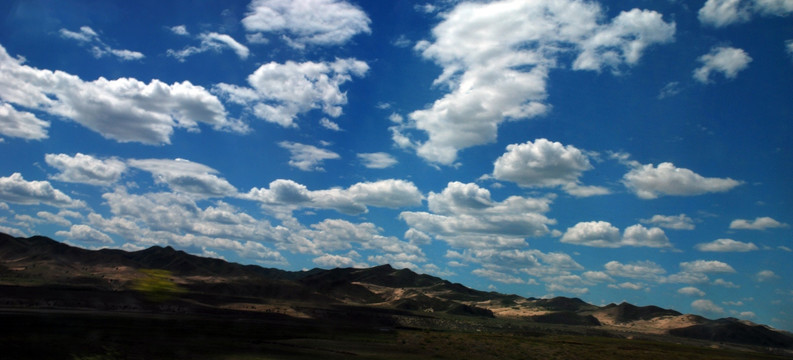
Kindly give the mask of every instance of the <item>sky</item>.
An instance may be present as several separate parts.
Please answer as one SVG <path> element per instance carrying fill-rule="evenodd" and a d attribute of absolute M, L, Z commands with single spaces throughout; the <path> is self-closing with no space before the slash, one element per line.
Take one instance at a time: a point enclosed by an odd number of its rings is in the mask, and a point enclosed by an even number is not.
<path fill-rule="evenodd" d="M 624 1 L 544 0 L 458 1 L 253 0 L 239 1 L 146 1 L 10 0 L 0 6 L 0 231 L 16 236 L 45 235 L 78 247 L 134 250 L 167 245 L 197 255 L 290 270 L 391 265 L 437 276 L 478 289 L 532 297 L 573 296 L 597 305 L 626 301 L 638 305 L 654 305 L 713 318 L 734 317 L 793 331 L 793 228 L 793 98 L 793 0 Z"/>

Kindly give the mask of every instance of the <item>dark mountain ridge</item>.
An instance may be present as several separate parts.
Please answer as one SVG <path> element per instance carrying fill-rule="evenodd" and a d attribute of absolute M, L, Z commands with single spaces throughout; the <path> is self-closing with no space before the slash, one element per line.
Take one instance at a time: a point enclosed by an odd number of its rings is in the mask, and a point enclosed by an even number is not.
<path fill-rule="evenodd" d="M 5 289 L 0 295 L 0 305 L 44 307 L 58 306 L 103 309 L 163 309 L 162 299 L 170 299 L 169 306 L 187 311 L 211 311 L 215 308 L 255 311 L 284 311 L 291 316 L 333 316 L 336 320 L 364 312 L 381 324 L 394 324 L 393 316 L 422 316 L 429 312 L 480 318 L 495 317 L 521 319 L 529 322 L 603 328 L 627 326 L 636 331 L 632 324 L 667 319 L 682 319 L 683 326 L 668 329 L 665 334 L 695 339 L 789 348 L 793 347 L 793 336 L 759 325 L 750 324 L 731 318 L 712 320 L 654 306 L 637 306 L 625 303 L 597 307 L 577 298 L 558 297 L 549 299 L 537 299 L 476 290 L 433 276 L 384 265 L 368 268 L 313 269 L 306 271 L 291 271 L 231 263 L 221 259 L 200 257 L 169 247 L 154 246 L 143 250 L 130 252 L 112 249 L 88 250 L 75 247 L 41 236 L 20 239 L 0 232 L 0 286 Z"/>

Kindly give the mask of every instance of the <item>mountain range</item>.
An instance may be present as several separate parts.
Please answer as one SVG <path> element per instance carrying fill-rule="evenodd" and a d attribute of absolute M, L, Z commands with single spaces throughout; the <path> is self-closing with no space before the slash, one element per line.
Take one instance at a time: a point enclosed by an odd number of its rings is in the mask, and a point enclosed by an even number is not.
<path fill-rule="evenodd" d="M 538 331 L 576 331 L 626 337 L 640 336 L 691 339 L 787 349 L 793 348 L 793 336 L 789 333 L 735 318 L 711 319 L 653 306 L 637 306 L 626 303 L 595 306 L 575 297 L 535 298 L 475 290 L 440 278 L 386 265 L 367 268 L 314 269 L 305 271 L 289 271 L 227 262 L 221 259 L 200 257 L 169 247 L 156 246 L 133 252 L 114 249 L 86 250 L 41 236 L 21 238 L 0 233 L 0 309 L 79 310 L 137 313 L 236 314 L 275 314 L 300 319 L 362 323 L 379 328 L 463 329 L 492 326 L 507 327 L 533 323 Z"/>

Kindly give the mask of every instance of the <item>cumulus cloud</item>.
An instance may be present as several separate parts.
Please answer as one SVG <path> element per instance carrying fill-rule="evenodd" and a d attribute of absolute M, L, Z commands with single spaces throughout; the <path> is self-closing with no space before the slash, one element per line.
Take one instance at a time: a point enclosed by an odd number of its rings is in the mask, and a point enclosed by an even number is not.
<path fill-rule="evenodd" d="M 739 219 L 733 220 L 730 224 L 729 229 L 750 230 L 764 230 L 772 228 L 785 228 L 789 226 L 788 224 L 780 222 L 772 218 L 768 217 L 758 217 L 753 220 Z"/>
<path fill-rule="evenodd" d="M 76 183 L 82 183 L 94 185 L 108 186 L 117 182 L 127 167 L 124 162 L 115 158 L 101 159 L 88 155 L 78 153 L 72 156 L 65 154 L 45 154 L 45 162 L 49 165 L 59 170 L 60 173 L 51 177 L 52 179 L 60 181 Z"/>
<path fill-rule="evenodd" d="M 492 200 L 489 190 L 472 183 L 450 182 L 441 193 L 430 192 L 428 196 L 428 207 L 431 212 L 402 212 L 399 217 L 413 228 L 443 240 L 456 247 L 470 248 L 475 247 L 507 247 L 524 245 L 526 237 L 540 236 L 549 232 L 547 225 L 556 222 L 543 215 L 549 208 L 550 199 L 512 196 L 500 202 Z"/>
<path fill-rule="evenodd" d="M 566 146 L 558 142 L 552 142 L 546 139 L 538 139 L 533 142 L 528 142 L 521 144 L 512 144 L 507 146 L 507 151 L 495 161 L 492 176 L 497 179 L 514 182 L 523 187 L 561 187 L 569 193 L 575 196 L 585 196 L 607 194 L 608 189 L 597 187 L 587 187 L 580 185 L 579 178 L 583 172 L 592 169 L 588 156 L 578 149 L 571 145 Z"/>
<path fill-rule="evenodd" d="M 669 229 L 678 230 L 691 230 L 696 229 L 693 220 L 688 216 L 684 214 L 677 215 L 670 216 L 662 215 L 655 215 L 649 219 L 642 219 L 641 223 L 656 225 L 660 227 Z"/>
<path fill-rule="evenodd" d="M 319 266 L 330 268 L 348 268 L 353 267 L 360 268 L 364 268 L 370 266 L 367 264 L 354 259 L 360 256 L 357 252 L 351 251 L 347 256 L 341 255 L 327 254 L 314 258 L 312 261 Z"/>
<path fill-rule="evenodd" d="M 420 248 L 414 244 L 402 241 L 394 237 L 388 237 L 381 235 L 382 229 L 372 223 L 366 222 L 357 224 L 341 219 L 326 219 L 319 223 L 311 225 L 310 229 L 303 229 L 292 235 L 292 242 L 300 247 L 294 249 L 300 252 L 317 254 L 331 251 L 351 249 L 354 244 L 358 244 L 362 249 L 375 250 L 395 255 L 389 259 L 413 264 L 420 262 L 426 262 L 426 258 Z M 373 257 L 366 260 L 375 263 L 381 263 L 382 258 Z"/>
<path fill-rule="evenodd" d="M 690 287 L 684 287 L 677 290 L 678 293 L 681 294 L 685 295 L 692 296 L 702 297 L 706 295 L 706 293 L 698 288 L 689 286 Z"/>
<path fill-rule="evenodd" d="M 59 32 L 61 36 L 66 39 L 74 40 L 83 45 L 92 47 L 90 49 L 94 57 L 99 58 L 107 55 L 111 55 L 116 57 L 123 61 L 135 60 L 139 60 L 145 57 L 145 55 L 139 52 L 125 49 L 114 49 L 101 40 L 98 33 L 88 26 L 83 26 L 77 31 L 72 31 L 62 28 Z"/>
<path fill-rule="evenodd" d="M 28 140 L 40 140 L 48 138 L 47 128 L 50 126 L 50 122 L 40 119 L 34 114 L 29 112 L 16 110 L 11 104 L 0 101 L 0 135 L 11 137 L 20 138 Z"/>
<path fill-rule="evenodd" d="M 64 237 L 73 240 L 94 243 L 110 244 L 114 242 L 109 236 L 87 225 L 79 224 L 81 225 L 72 225 L 69 231 L 56 231 L 55 236 Z"/>
<path fill-rule="evenodd" d="M 758 248 L 755 244 L 750 242 L 748 243 L 737 241 L 730 239 L 718 239 L 708 243 L 701 243 L 694 245 L 697 250 L 708 252 L 746 252 L 751 251 L 758 250 Z"/>
<path fill-rule="evenodd" d="M 229 101 L 246 106 L 256 117 L 287 127 L 297 127 L 295 120 L 298 115 L 314 109 L 320 109 L 328 116 L 337 117 L 342 114 L 341 106 L 347 103 L 346 92 L 341 91 L 340 86 L 344 83 L 351 80 L 353 76 L 362 77 L 370 69 L 365 62 L 350 58 L 348 59 L 337 59 L 332 62 L 314 62 L 310 61 L 299 63 L 290 60 L 283 64 L 272 62 L 262 65 L 246 79 L 251 87 L 241 87 L 236 85 L 221 83 L 215 86 L 215 91 L 226 97 Z"/>
<path fill-rule="evenodd" d="M 526 274 L 536 277 L 541 277 L 547 286 L 564 286 L 570 289 L 577 286 L 592 284 L 592 282 L 584 280 L 579 275 L 572 275 L 570 271 L 580 271 L 584 268 L 567 254 L 559 252 L 544 253 L 538 250 L 532 249 L 527 250 L 513 249 L 471 248 L 459 252 L 451 250 L 447 251 L 446 257 L 459 260 L 469 264 L 480 264 L 482 268 L 473 272 L 474 274 L 504 283 L 517 283 L 518 278 L 523 284 L 537 284 L 536 280 L 532 278 L 525 279 Z"/>
<path fill-rule="evenodd" d="M 622 180 L 624 185 L 642 199 L 654 199 L 662 195 L 691 196 L 714 192 L 724 192 L 742 184 L 742 182 L 727 178 L 706 178 L 688 169 L 675 167 L 671 162 L 663 162 L 656 167 L 652 164 L 638 165 L 625 174 Z"/>
<path fill-rule="evenodd" d="M 225 49 L 229 49 L 235 52 L 238 57 L 243 60 L 247 59 L 250 53 L 249 48 L 238 42 L 230 36 L 226 34 L 222 34 L 214 32 L 200 33 L 197 38 L 201 41 L 200 46 L 190 46 L 186 47 L 181 50 L 175 50 L 171 49 L 167 50 L 167 55 L 176 58 L 179 62 L 184 62 L 186 58 L 193 55 L 210 51 L 218 53 Z M 171 30 L 180 35 L 188 35 L 184 27 Z M 177 33 L 182 30 L 184 30 L 184 33 Z"/>
<path fill-rule="evenodd" d="M 182 159 L 132 159 L 128 161 L 129 166 L 147 171 L 151 173 L 156 183 L 165 184 L 174 191 L 201 197 L 222 197 L 236 194 L 237 190 L 226 180 L 217 176 L 218 171 L 205 165 Z"/>
<path fill-rule="evenodd" d="M 297 168 L 303 171 L 324 171 L 324 169 L 321 165 L 325 160 L 341 158 L 338 154 L 329 150 L 320 148 L 310 145 L 286 141 L 282 141 L 278 145 L 290 151 L 290 156 L 289 165 Z"/>
<path fill-rule="evenodd" d="M 661 276 L 666 273 L 666 270 L 656 263 L 651 261 L 642 261 L 626 264 L 616 261 L 611 261 L 603 265 L 607 273 L 612 276 L 649 280 L 657 280 L 661 279 Z"/>
<path fill-rule="evenodd" d="M 696 311 L 704 313 L 719 314 L 724 313 L 724 309 L 711 301 L 706 299 L 699 299 L 691 302 L 691 307 Z"/>
<path fill-rule="evenodd" d="M 631 226 L 625 229 L 622 237 L 620 237 L 619 229 L 607 222 L 601 221 L 593 221 L 591 222 L 581 222 L 570 228 L 569 227 L 560 240 L 561 242 L 594 247 L 606 247 L 613 248 L 625 246 L 646 247 L 671 247 L 671 244 L 663 231 L 659 228 L 652 228 L 648 229 L 639 224 Z"/>
<path fill-rule="evenodd" d="M 393 166 L 399 162 L 391 155 L 387 153 L 381 152 L 375 153 L 360 153 L 356 155 L 366 168 L 377 169 L 382 169 L 387 168 Z"/>
<path fill-rule="evenodd" d="M 247 126 L 238 121 L 228 119 L 223 104 L 203 87 L 194 85 L 187 81 L 168 85 L 156 79 L 147 84 L 132 78 L 120 78 L 112 81 L 101 77 L 95 81 L 87 82 L 74 75 L 59 71 L 43 70 L 24 65 L 22 60 L 11 57 L 1 45 L 0 48 L 0 100 L 19 106 L 41 111 L 71 120 L 92 130 L 107 138 L 123 142 L 138 142 L 146 144 L 168 144 L 175 127 L 195 131 L 199 130 L 199 123 L 210 125 L 216 130 L 239 132 L 248 132 Z"/>
<path fill-rule="evenodd" d="M 391 179 L 372 182 L 365 182 L 354 184 L 346 189 L 337 188 L 322 190 L 310 190 L 305 186 L 291 180 L 279 179 L 270 183 L 268 188 L 253 188 L 243 197 L 261 202 L 266 207 L 285 207 L 290 210 L 301 208 L 333 209 L 346 214 L 360 214 L 368 211 L 367 206 L 395 208 L 420 205 L 423 198 L 422 194 L 414 184 L 408 181 Z"/>
<path fill-rule="evenodd" d="M 714 260 L 697 260 L 689 262 L 681 262 L 680 267 L 683 272 L 696 273 L 735 273 L 735 270 L 728 264 L 720 261 Z"/>
<path fill-rule="evenodd" d="M 59 190 L 55 189 L 48 181 L 26 181 L 20 173 L 14 173 L 7 177 L 0 177 L 0 201 L 4 201 L 12 203 L 30 205 L 46 204 L 57 207 L 84 207 L 87 205 L 82 201 L 73 199 Z"/>
<path fill-rule="evenodd" d="M 246 30 L 253 33 L 272 33 L 281 34 L 288 45 L 297 48 L 302 48 L 308 45 L 318 45 L 322 46 L 341 45 L 347 42 L 354 36 L 360 33 L 371 33 L 369 26 L 371 19 L 361 10 L 347 1 L 339 0 L 253 0 L 249 5 L 249 11 L 241 22 Z"/>
<path fill-rule="evenodd" d="M 471 273 L 475 275 L 489 279 L 493 281 L 508 284 L 525 284 L 528 282 L 517 276 L 512 275 L 502 272 L 491 269 L 480 268 L 472 271 Z"/>
<path fill-rule="evenodd" d="M 320 125 L 325 128 L 334 131 L 340 131 L 342 130 L 338 124 L 326 118 L 322 118 L 320 121 Z"/>
<path fill-rule="evenodd" d="M 699 11 L 698 16 L 699 20 L 704 24 L 719 28 L 730 25 L 750 21 L 753 16 L 757 14 L 768 16 L 786 16 L 793 12 L 793 2 L 786 0 L 708 0 Z"/>
<path fill-rule="evenodd" d="M 755 274 L 755 279 L 759 282 L 763 282 L 768 281 L 779 278 L 779 276 L 772 271 L 770 270 L 762 270 Z"/>
<path fill-rule="evenodd" d="M 169 28 L 169 30 L 173 33 L 177 35 L 185 36 L 190 35 L 190 34 L 185 25 L 177 25 Z"/>
<path fill-rule="evenodd" d="M 722 73 L 728 79 L 734 79 L 739 72 L 747 68 L 752 59 L 744 50 L 730 47 L 713 47 L 709 53 L 697 58 L 702 66 L 694 70 L 693 76 L 698 81 L 702 83 L 707 83 L 711 82 L 711 74 L 715 72 Z"/>
<path fill-rule="evenodd" d="M 635 9 L 620 13 L 607 24 L 600 21 L 606 18 L 599 4 L 575 0 L 550 0 L 536 1 L 504 0 L 484 3 L 464 2 L 442 15 L 442 22 L 432 30 L 433 40 L 420 40 L 414 48 L 425 58 L 432 60 L 444 69 L 434 84 L 448 87 L 450 91 L 427 108 L 410 113 L 408 123 L 393 130 L 405 139 L 414 131 L 425 132 L 428 140 L 414 141 L 418 155 L 431 162 L 448 165 L 455 163 L 459 150 L 496 141 L 498 126 L 505 121 L 527 119 L 547 113 L 550 107 L 546 102 L 549 69 L 559 66 L 562 58 L 573 55 L 572 69 L 600 71 L 605 68 L 618 72 L 621 67 L 636 64 L 647 46 L 673 40 L 675 23 L 666 23 L 658 12 Z"/>

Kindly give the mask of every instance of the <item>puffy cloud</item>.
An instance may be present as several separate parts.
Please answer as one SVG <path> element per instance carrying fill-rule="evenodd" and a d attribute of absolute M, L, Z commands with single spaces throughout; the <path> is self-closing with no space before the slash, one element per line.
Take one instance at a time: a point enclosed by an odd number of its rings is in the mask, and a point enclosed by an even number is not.
<path fill-rule="evenodd" d="M 185 25 L 177 25 L 169 28 L 169 30 L 173 33 L 177 35 L 186 36 L 190 34 L 187 29 Z"/>
<path fill-rule="evenodd" d="M 82 183 L 96 185 L 108 186 L 117 182 L 127 167 L 123 161 L 113 158 L 105 159 L 101 159 L 88 155 L 78 153 L 73 156 L 65 154 L 45 154 L 45 160 L 47 164 L 59 170 L 60 173 L 50 178 L 65 182 Z"/>
<path fill-rule="evenodd" d="M 641 283 L 625 282 L 617 284 L 609 284 L 608 286 L 609 288 L 620 289 L 626 289 L 638 291 L 639 290 L 647 289 L 645 284 Z"/>
<path fill-rule="evenodd" d="M 684 287 L 677 290 L 678 293 L 684 295 L 702 297 L 706 295 L 706 293 L 705 292 L 695 287 L 690 286 L 688 287 Z"/>
<path fill-rule="evenodd" d="M 391 155 L 387 153 L 381 152 L 375 153 L 360 153 L 356 155 L 366 168 L 378 169 L 382 169 L 387 168 L 393 166 L 399 162 Z"/>
<path fill-rule="evenodd" d="M 755 279 L 759 282 L 763 282 L 768 281 L 779 278 L 779 276 L 772 271 L 770 270 L 762 270 L 755 274 Z"/>
<path fill-rule="evenodd" d="M 56 231 L 55 236 L 64 237 L 72 240 L 96 243 L 101 243 L 108 244 L 113 243 L 113 240 L 107 235 L 87 225 L 72 225 L 69 231 Z"/>
<path fill-rule="evenodd" d="M 447 251 L 446 257 L 460 260 L 468 264 L 472 263 L 483 265 L 481 270 L 473 272 L 477 275 L 489 278 L 495 281 L 510 283 L 518 279 L 527 284 L 537 284 L 535 279 L 522 280 L 521 274 L 527 274 L 532 276 L 543 277 L 543 281 L 559 285 L 574 286 L 590 284 L 576 275 L 571 275 L 570 272 L 583 270 L 583 267 L 567 254 L 558 252 L 544 253 L 538 250 L 498 249 L 484 248 L 465 249 L 462 253 L 454 251 Z"/>
<path fill-rule="evenodd" d="M 367 212 L 367 206 L 372 206 L 393 208 L 420 205 L 423 197 L 416 186 L 411 182 L 393 179 L 359 183 L 353 185 L 346 189 L 335 188 L 324 190 L 310 190 L 306 187 L 291 180 L 278 179 L 270 183 L 268 188 L 254 188 L 242 197 L 262 202 L 264 206 L 283 206 L 290 209 L 295 209 L 303 207 L 325 209 L 333 209 L 346 214 L 358 214 Z"/>
<path fill-rule="evenodd" d="M 507 151 L 494 162 L 493 177 L 499 180 L 512 181 L 523 187 L 553 187 L 560 186 L 569 193 L 576 196 L 584 196 L 604 194 L 608 193 L 608 189 L 596 187 L 584 187 L 579 184 L 579 178 L 583 172 L 592 168 L 588 158 L 582 151 L 570 145 L 566 146 L 558 142 L 552 142 L 545 139 L 538 139 L 533 142 L 507 145 Z"/>
<path fill-rule="evenodd" d="M 114 56 L 124 61 L 144 59 L 145 55 L 139 52 L 125 49 L 114 49 L 102 41 L 97 33 L 91 28 L 87 26 L 82 26 L 77 32 L 61 28 L 59 32 L 63 38 L 74 40 L 82 44 L 91 46 L 91 51 L 95 58 L 100 58 L 108 54 Z"/>
<path fill-rule="evenodd" d="M 226 34 L 222 34 L 214 32 L 209 32 L 198 35 L 198 38 L 201 42 L 200 46 L 189 46 L 177 51 L 170 48 L 167 52 L 168 56 L 172 56 L 181 62 L 185 61 L 187 57 L 208 51 L 219 52 L 227 48 L 235 52 L 240 59 L 245 60 L 249 55 L 250 51 L 246 46 L 238 42 L 230 36 Z M 187 35 L 186 29 L 183 27 L 176 30 L 171 30 L 180 35 Z M 184 33 L 177 33 L 176 31 L 184 30 Z"/>
<path fill-rule="evenodd" d="M 108 138 L 123 142 L 140 142 L 146 144 L 169 144 L 174 128 L 182 128 L 197 132 L 199 123 L 209 124 L 216 130 L 245 132 L 249 129 L 241 122 L 228 119 L 224 107 L 219 99 L 200 86 L 194 85 L 187 81 L 168 85 L 156 79 L 147 84 L 132 78 L 120 78 L 112 81 L 101 77 L 94 81 L 86 82 L 76 76 L 60 71 L 41 70 L 23 64 L 23 60 L 12 58 L 0 45 L 0 100 L 20 106 L 38 110 L 74 121 Z"/>
<path fill-rule="evenodd" d="M 652 224 L 664 228 L 676 230 L 692 230 L 696 228 L 691 218 L 684 214 L 680 214 L 672 216 L 659 215 L 655 215 L 649 219 L 642 219 L 641 222 L 647 224 Z"/>
<path fill-rule="evenodd" d="M 325 128 L 334 131 L 340 131 L 342 130 L 337 123 L 334 122 L 326 118 L 322 118 L 320 121 L 320 125 Z"/>
<path fill-rule="evenodd" d="M 354 59 L 337 59 L 333 62 L 308 62 L 298 63 L 289 60 L 283 64 L 271 62 L 261 66 L 246 79 L 251 87 L 243 87 L 222 83 L 215 86 L 215 91 L 227 97 L 229 101 L 247 106 L 256 117 L 287 127 L 296 127 L 295 118 L 300 114 L 319 108 L 328 116 L 337 117 L 342 114 L 341 106 L 347 103 L 346 93 L 340 90 L 341 85 L 356 76 L 361 77 L 369 70 L 368 64 Z"/>
<path fill-rule="evenodd" d="M 393 254 L 398 254 L 403 256 L 390 259 L 405 262 L 425 262 L 424 254 L 418 246 L 400 240 L 394 237 L 388 237 L 380 235 L 383 230 L 372 223 L 367 222 L 356 224 L 342 219 L 326 219 L 319 223 L 311 225 L 311 229 L 303 229 L 293 236 L 293 240 L 301 247 L 297 248 L 289 244 L 285 247 L 291 247 L 299 252 L 320 253 L 330 251 L 351 249 L 355 243 L 365 249 L 371 249 Z M 375 263 L 382 263 L 383 258 L 370 258 L 369 261 Z"/>
<path fill-rule="evenodd" d="M 785 43 L 785 48 L 788 54 L 792 56 L 793 56 L 793 39 L 789 40 L 788 39 Z"/>
<path fill-rule="evenodd" d="M 741 242 L 730 239 L 718 239 L 708 243 L 701 243 L 694 245 L 697 250 L 709 252 L 746 252 L 751 251 L 758 250 L 758 248 L 755 244 L 750 242 L 748 243 Z"/>
<path fill-rule="evenodd" d="M 348 256 L 328 254 L 324 254 L 324 255 L 317 257 L 312 260 L 317 265 L 328 268 L 342 268 L 357 267 L 361 268 L 368 267 L 368 264 L 359 262 L 355 260 L 352 256 Z M 357 252 L 352 251 L 350 252 L 357 255 Z"/>
<path fill-rule="evenodd" d="M 582 274 L 583 278 L 591 282 L 612 282 L 615 280 L 614 279 L 604 272 L 600 271 L 587 271 L 583 273 Z"/>
<path fill-rule="evenodd" d="M 47 128 L 51 125 L 48 121 L 37 118 L 35 114 L 29 112 L 16 110 L 11 104 L 0 102 L 0 135 L 25 139 L 28 140 L 40 140 L 48 138 Z"/>
<path fill-rule="evenodd" d="M 471 183 L 450 182 L 441 194 L 432 192 L 428 196 L 428 207 L 431 212 L 402 212 L 400 216 L 409 226 L 443 240 L 456 247 L 470 248 L 475 247 L 509 247 L 525 245 L 525 237 L 545 235 L 548 231 L 547 224 L 556 223 L 542 214 L 548 211 L 550 198 L 531 198 L 512 196 L 500 202 L 493 201 L 488 190 Z"/>
<path fill-rule="evenodd" d="M 637 224 L 629 227 L 624 230 L 622 241 L 623 244 L 631 246 L 642 246 L 659 248 L 664 247 L 671 247 L 671 244 L 663 231 L 659 228 L 655 227 L 648 229 L 641 225 Z"/>
<path fill-rule="evenodd" d="M 749 21 L 751 17 L 751 12 L 745 0 L 708 0 L 699 11 L 698 17 L 701 22 L 715 27 L 722 27 L 730 24 Z"/>
<path fill-rule="evenodd" d="M 626 228 L 622 237 L 620 237 L 619 229 L 607 222 L 601 221 L 593 221 L 591 222 L 581 222 L 572 227 L 567 230 L 560 240 L 561 242 L 594 247 L 609 247 L 613 248 L 625 246 L 666 247 L 672 246 L 664 233 L 660 228 L 654 228 L 648 229 L 641 225 L 634 225 Z"/>
<path fill-rule="evenodd" d="M 620 247 L 620 233 L 619 229 L 604 221 L 593 221 L 591 222 L 580 222 L 574 226 L 568 229 L 562 237 L 560 241 L 566 243 L 598 247 Z"/>
<path fill-rule="evenodd" d="M 576 0 L 548 0 L 538 1 L 505 0 L 484 3 L 464 2 L 442 15 L 443 19 L 432 31 L 433 39 L 418 42 L 415 48 L 424 57 L 434 61 L 444 69 L 434 83 L 448 86 L 451 91 L 427 108 L 409 113 L 409 122 L 391 129 L 401 144 L 414 144 L 418 155 L 431 162 L 448 165 L 455 163 L 459 150 L 495 141 L 498 127 L 503 121 L 528 119 L 547 113 L 547 80 L 550 69 L 559 65 L 560 60 L 572 54 L 574 61 L 572 67 L 577 70 L 600 70 L 607 67 L 617 71 L 623 65 L 633 65 L 639 60 L 645 48 L 653 44 L 671 41 L 675 31 L 675 24 L 664 22 L 659 13 L 635 9 L 621 13 L 609 23 L 601 24 L 604 14 L 598 4 Z M 411 142 L 407 137 L 412 130 L 425 132 L 428 140 Z"/>
<path fill-rule="evenodd" d="M 346 1 L 340 0 L 253 0 L 249 6 L 249 11 L 241 22 L 248 32 L 286 33 L 284 38 L 290 46 L 301 48 L 307 45 L 342 45 L 359 33 L 371 33 L 369 25 L 371 21 L 363 11 Z"/>
<path fill-rule="evenodd" d="M 472 271 L 472 274 L 489 279 L 493 281 L 508 284 L 525 284 L 528 282 L 520 278 L 521 277 L 511 275 L 491 269 L 480 268 Z"/>
<path fill-rule="evenodd" d="M 55 189 L 48 181 L 26 181 L 20 173 L 14 173 L 7 177 L 0 177 L 0 201 L 6 201 L 12 203 L 31 205 L 36 205 L 41 203 L 57 207 L 84 207 L 87 205 L 82 201 L 73 199 L 59 190 Z"/>
<path fill-rule="evenodd" d="M 706 178 L 688 169 L 675 167 L 673 163 L 663 162 L 656 167 L 651 164 L 636 166 L 625 175 L 622 180 L 624 185 L 642 199 L 654 199 L 662 195 L 691 196 L 714 192 L 724 192 L 742 184 L 742 182 L 727 178 Z"/>
<path fill-rule="evenodd" d="M 734 273 L 735 271 L 730 265 L 720 261 L 714 260 L 697 260 L 690 262 L 681 262 L 680 267 L 683 272 L 696 273 Z"/>
<path fill-rule="evenodd" d="M 724 280 L 724 279 L 719 278 L 715 280 L 714 279 L 713 285 L 722 286 L 722 287 L 731 288 L 740 288 L 740 286 L 729 281 Z"/>
<path fill-rule="evenodd" d="M 720 314 L 724 313 L 724 309 L 711 301 L 706 299 L 699 299 L 691 302 L 691 307 L 696 311 L 705 313 Z"/>
<path fill-rule="evenodd" d="M 781 223 L 773 218 L 767 217 L 758 217 L 752 221 L 743 219 L 739 219 L 733 220 L 730 224 L 729 229 L 752 230 L 765 230 L 771 228 L 784 228 L 790 226 L 785 223 Z"/>
<path fill-rule="evenodd" d="M 128 161 L 129 166 L 141 169 L 150 172 L 157 183 L 167 184 L 173 190 L 179 192 L 202 197 L 222 197 L 236 194 L 237 191 L 228 181 L 217 176 L 218 171 L 205 165 L 182 159 L 144 159 L 140 160 L 132 159 Z"/>
<path fill-rule="evenodd" d="M 702 66 L 694 70 L 693 76 L 698 81 L 702 83 L 710 83 L 710 78 L 712 72 L 720 72 L 728 79 L 734 79 L 739 72 L 747 68 L 752 59 L 744 50 L 730 47 L 713 47 L 709 53 L 697 58 Z"/>
<path fill-rule="evenodd" d="M 290 155 L 289 165 L 297 168 L 303 171 L 324 171 L 321 165 L 324 160 L 335 159 L 341 158 L 338 154 L 329 150 L 316 147 L 312 145 L 303 144 L 294 142 L 282 141 L 278 145 L 290 151 L 291 157 Z"/>
<path fill-rule="evenodd" d="M 701 22 L 708 25 L 716 27 L 722 27 L 733 24 L 745 22 L 749 21 L 757 13 L 767 16 L 773 15 L 780 16 L 785 16 L 793 12 L 793 2 L 786 0 L 708 0 L 699 11 L 698 17 Z"/>
<path fill-rule="evenodd" d="M 610 261 L 604 265 L 606 271 L 609 275 L 614 276 L 650 280 L 659 280 L 666 271 L 659 265 L 651 261 L 641 261 L 628 264 L 624 264 L 617 261 Z"/>

